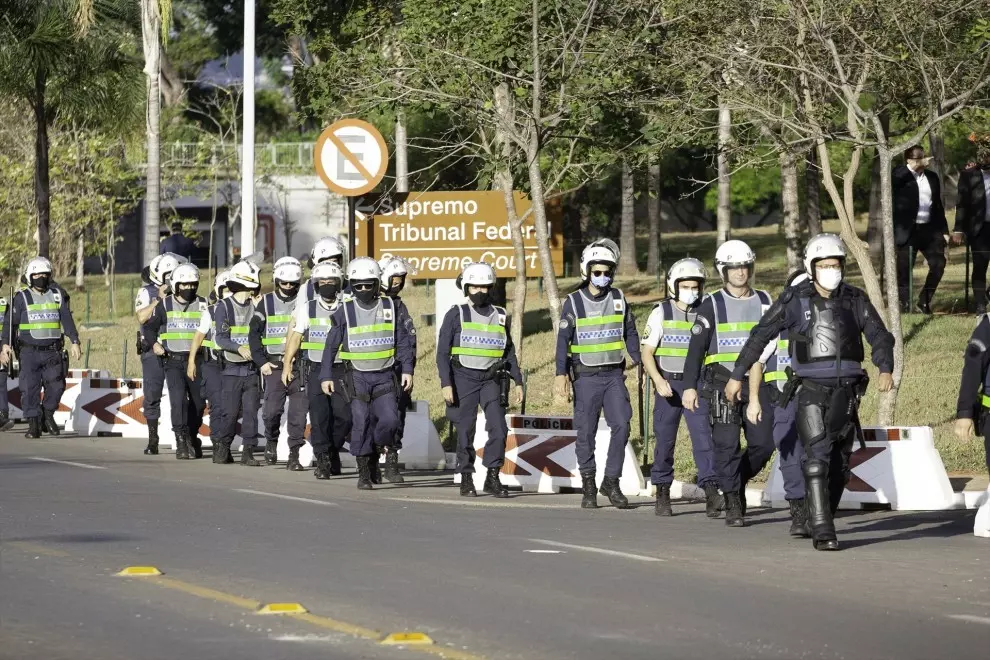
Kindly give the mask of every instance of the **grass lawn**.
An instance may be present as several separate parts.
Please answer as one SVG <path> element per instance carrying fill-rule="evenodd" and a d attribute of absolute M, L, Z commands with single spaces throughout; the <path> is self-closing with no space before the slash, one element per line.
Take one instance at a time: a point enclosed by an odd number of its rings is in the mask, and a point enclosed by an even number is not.
<path fill-rule="evenodd" d="M 957 247 L 950 252 L 949 264 L 934 304 L 935 316 L 908 314 L 902 318 L 906 343 L 906 365 L 895 418 L 900 426 L 933 426 L 937 445 L 949 473 L 982 473 L 985 468 L 982 440 L 975 437 L 965 442 L 957 440 L 951 432 L 962 362 L 962 351 L 975 324 L 974 316 L 963 314 L 965 270 L 965 250 Z M 81 331 L 83 349 L 89 347 L 88 366 L 107 369 L 115 376 L 122 375 L 126 360 L 126 376 L 140 377 L 140 365 L 133 348 L 137 325 L 132 313 L 133 295 L 141 285 L 137 276 L 117 277 L 116 314 L 110 314 L 108 293 L 101 276 L 88 277 L 90 326 L 86 326 L 86 293 L 73 294 L 72 305 L 77 323 L 85 326 Z M 551 392 L 555 346 L 545 300 L 541 300 L 534 279 L 528 290 L 522 365 L 529 378 L 527 412 L 533 414 L 570 413 L 570 405 L 554 401 Z M 415 397 L 429 401 L 432 415 L 446 446 L 450 447 L 434 357 L 436 331 L 421 324 L 421 315 L 434 313 L 433 288 L 417 283 L 402 294 L 419 327 L 419 362 L 415 378 Z M 783 241 L 776 227 L 734 231 L 733 237 L 748 241 L 757 253 L 757 286 L 778 295 L 787 275 Z M 684 256 L 695 256 L 710 266 L 714 255 L 714 233 L 665 234 L 664 254 L 668 264 Z M 626 292 L 641 331 L 651 308 L 662 296 L 655 276 L 620 280 L 616 284 Z M 679 479 L 693 481 L 696 475 L 686 431 L 682 425 L 677 448 L 675 470 Z M 632 443 L 641 451 L 645 442 L 639 431 L 635 371 L 629 371 L 626 378 L 633 403 Z M 875 421 L 877 397 L 872 387 L 863 401 L 861 415 L 866 425 Z M 578 279 L 561 279 L 562 294 L 573 289 Z M 920 282 L 927 271 L 920 258 L 914 281 Z M 850 280 L 855 284 L 858 277 L 854 265 L 850 270 Z M 826 231 L 837 227 L 826 222 Z M 709 291 L 718 286 L 710 281 Z"/>

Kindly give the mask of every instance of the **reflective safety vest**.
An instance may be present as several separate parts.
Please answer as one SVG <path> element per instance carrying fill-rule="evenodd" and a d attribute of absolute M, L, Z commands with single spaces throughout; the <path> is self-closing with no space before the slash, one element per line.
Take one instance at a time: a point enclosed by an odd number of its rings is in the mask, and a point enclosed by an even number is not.
<path fill-rule="evenodd" d="M 507 344 L 506 329 L 506 312 L 502 307 L 493 306 L 493 312 L 487 316 L 483 316 L 471 305 L 463 303 L 460 307 L 461 321 L 461 330 L 454 338 L 454 344 L 451 349 L 451 355 L 456 356 L 462 367 L 479 370 L 488 370 L 503 358 Z"/>
<path fill-rule="evenodd" d="M 262 343 L 267 354 L 280 356 L 285 353 L 286 339 L 289 327 L 292 321 L 292 312 L 296 298 L 285 302 L 273 292 L 264 296 L 262 308 L 265 314 L 265 331 Z"/>
<path fill-rule="evenodd" d="M 777 340 L 776 351 L 768 360 L 765 366 L 764 381 L 768 383 L 774 383 L 779 390 L 783 391 L 787 378 L 786 368 L 791 365 L 791 360 L 789 349 L 788 331 L 784 329 Z"/>
<path fill-rule="evenodd" d="M 201 320 L 203 312 L 206 308 L 206 301 L 202 297 L 198 297 L 188 304 L 182 304 L 173 296 L 168 296 L 163 302 L 166 318 L 165 332 L 159 335 L 159 340 L 164 348 L 171 354 L 187 354 L 191 352 L 193 339 Z"/>
<path fill-rule="evenodd" d="M 215 320 L 215 312 L 217 304 L 209 305 L 207 309 L 211 319 L 211 326 L 202 344 L 202 348 L 207 349 L 215 358 L 217 346 L 215 342 L 216 329 Z"/>
<path fill-rule="evenodd" d="M 317 300 L 309 300 L 308 305 L 308 324 L 300 348 L 306 352 L 306 359 L 311 362 L 319 364 L 322 360 L 327 336 L 332 325 L 332 317 L 340 303 L 335 303 L 329 310 Z M 339 350 L 333 363 L 337 364 L 341 363 Z"/>
<path fill-rule="evenodd" d="M 391 299 L 382 296 L 371 310 L 367 310 L 352 300 L 344 302 L 346 332 L 343 349 L 340 353 L 341 360 L 349 361 L 355 370 L 367 372 L 382 371 L 391 368 L 395 362 L 395 337 L 394 308 Z"/>
<path fill-rule="evenodd" d="M 31 339 L 26 343 L 51 342 L 61 340 L 63 336 L 60 313 L 62 297 L 56 286 L 52 285 L 42 294 L 37 294 L 33 289 L 27 288 L 20 291 L 24 301 L 24 309 L 19 320 L 18 333 L 20 339 L 25 340 Z"/>
<path fill-rule="evenodd" d="M 2 333 L 5 327 L 6 314 L 8 306 L 7 298 L 0 297 L 0 337 L 2 337 Z M 9 337 L 8 342 L 9 344 Z"/>
<path fill-rule="evenodd" d="M 244 305 L 236 304 L 232 297 L 222 300 L 226 313 L 226 317 L 229 328 L 231 341 L 240 346 L 248 345 L 248 337 L 250 322 L 254 312 L 254 306 L 250 300 Z M 251 361 L 241 356 L 240 353 L 227 351 L 223 351 L 224 361 L 241 364 Z"/>
<path fill-rule="evenodd" d="M 597 301 L 592 299 L 583 288 L 578 291 L 570 294 L 569 298 L 575 317 L 575 334 L 569 352 L 573 358 L 575 354 L 582 365 L 592 367 L 620 364 L 623 360 L 624 340 L 624 327 L 626 304 L 622 293 L 617 289 L 611 289 L 608 295 Z"/>
<path fill-rule="evenodd" d="M 773 303 L 768 293 L 761 290 L 755 290 L 752 295 L 746 298 L 734 298 L 721 289 L 711 295 L 714 308 L 716 325 L 704 364 L 725 363 L 730 370 L 737 359 L 742 348 L 765 311 Z"/>
<path fill-rule="evenodd" d="M 675 373 L 683 373 L 691 335 L 691 329 L 697 316 L 696 312 L 684 312 L 676 308 L 670 299 L 660 303 L 663 315 L 661 340 L 654 352 L 659 359 L 660 367 L 664 372 Z M 682 315 L 685 320 L 675 320 L 677 315 Z"/>

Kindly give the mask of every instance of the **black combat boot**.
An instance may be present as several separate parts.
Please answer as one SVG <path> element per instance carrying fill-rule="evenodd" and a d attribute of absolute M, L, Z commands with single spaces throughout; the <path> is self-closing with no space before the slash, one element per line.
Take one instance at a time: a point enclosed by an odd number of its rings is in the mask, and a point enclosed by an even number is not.
<path fill-rule="evenodd" d="M 277 455 L 278 439 L 273 440 L 269 439 L 266 442 L 264 453 L 264 460 L 267 465 L 275 465 L 277 462 Z"/>
<path fill-rule="evenodd" d="M 398 450 L 393 447 L 388 447 L 385 459 L 384 478 L 391 483 L 404 483 L 404 479 L 399 470 L 398 455 Z"/>
<path fill-rule="evenodd" d="M 509 491 L 500 481 L 499 475 L 500 471 L 500 467 L 492 467 L 487 470 L 486 480 L 483 487 L 483 491 L 492 495 L 497 498 L 509 498 Z"/>
<path fill-rule="evenodd" d="M 190 459 L 190 452 L 191 448 L 190 444 L 187 444 L 185 431 L 181 429 L 174 430 L 176 446 L 175 455 L 176 460 L 185 460 Z"/>
<path fill-rule="evenodd" d="M 740 489 L 739 493 L 741 512 L 742 516 L 745 516 L 747 513 L 747 507 L 748 509 L 746 494 L 746 488 L 745 483 Z"/>
<path fill-rule="evenodd" d="M 316 479 L 321 480 L 329 479 L 331 469 L 330 462 L 330 455 L 326 452 L 318 452 L 315 457 L 315 464 L 314 475 Z"/>
<path fill-rule="evenodd" d="M 582 496 L 581 508 L 591 509 L 598 508 L 596 493 L 595 470 L 581 471 L 583 498 Z"/>
<path fill-rule="evenodd" d="M 342 468 L 339 451 L 335 448 L 331 448 L 329 452 L 329 475 L 334 476 L 338 476 L 342 474 Z"/>
<path fill-rule="evenodd" d="M 224 443 L 218 439 L 211 437 L 213 451 L 212 462 L 215 464 L 226 464 L 226 457 L 229 456 L 229 447 L 225 447 Z"/>
<path fill-rule="evenodd" d="M 745 523 L 742 505 L 738 492 L 725 493 L 725 525 L 732 527 L 744 527 Z"/>
<path fill-rule="evenodd" d="M 149 437 L 147 446 L 144 450 L 145 455 L 159 455 L 159 447 L 158 420 L 148 420 Z"/>
<path fill-rule="evenodd" d="M 725 505 L 724 500 L 717 487 L 714 483 L 707 483 L 704 487 L 706 498 L 706 516 L 710 518 L 718 518 Z"/>
<path fill-rule="evenodd" d="M 191 457 L 197 459 L 203 458 L 202 441 L 198 434 L 190 435 L 187 432 L 186 439 L 188 444 Z"/>
<path fill-rule="evenodd" d="M 46 409 L 43 409 L 43 413 L 44 427 L 49 435 L 58 436 L 60 435 L 60 428 L 54 418 L 54 413 Z"/>
<path fill-rule="evenodd" d="M 790 536 L 796 538 L 809 538 L 811 534 L 808 523 L 807 510 L 805 499 L 789 500 L 789 507 L 791 519 L 791 525 L 789 531 Z"/>
<path fill-rule="evenodd" d="M 297 446 L 290 448 L 286 469 L 290 471 L 303 471 L 304 469 L 300 463 L 299 456 L 300 447 Z M 267 448 L 266 450 L 266 462 L 267 460 Z M 268 464 L 270 465 L 274 464 L 274 461 Z"/>
<path fill-rule="evenodd" d="M 242 446 L 240 465 L 256 467 L 262 464 L 254 458 L 253 453 L 256 447 L 252 446 Z"/>
<path fill-rule="evenodd" d="M 670 484 L 658 484 L 656 488 L 655 516 L 669 517 L 673 515 L 670 497 Z"/>
<path fill-rule="evenodd" d="M 621 492 L 618 477 L 611 477 L 605 476 L 599 493 L 609 498 L 611 504 L 617 508 L 621 509 L 625 509 L 629 507 L 629 502 L 625 495 Z"/>
<path fill-rule="evenodd" d="M 461 472 L 460 495 L 463 497 L 476 497 L 477 495 L 476 489 L 474 485 L 473 473 L 467 472 Z"/>
<path fill-rule="evenodd" d="M 357 488 L 361 490 L 369 490 L 373 489 L 372 481 L 370 471 L 370 464 L 375 457 L 376 456 L 361 456 L 356 458 L 358 473 Z"/>
<path fill-rule="evenodd" d="M 368 457 L 369 478 L 372 483 L 378 485 L 382 484 L 382 475 L 380 465 L 380 454 L 375 447 L 374 453 Z"/>
<path fill-rule="evenodd" d="M 7 409 L 3 410 L 0 410 L 0 431 L 8 431 L 14 426 L 14 422 L 9 417 L 9 413 Z"/>
<path fill-rule="evenodd" d="M 41 423 L 40 418 L 35 417 L 28 419 L 29 425 L 28 431 L 24 434 L 26 438 L 37 439 L 41 437 Z"/>
<path fill-rule="evenodd" d="M 828 473 L 828 466 L 821 460 L 812 459 L 806 461 L 803 467 L 806 483 L 806 501 L 809 525 L 814 548 L 823 551 L 834 551 L 839 550 L 839 545 L 836 535 L 829 496 Z"/>

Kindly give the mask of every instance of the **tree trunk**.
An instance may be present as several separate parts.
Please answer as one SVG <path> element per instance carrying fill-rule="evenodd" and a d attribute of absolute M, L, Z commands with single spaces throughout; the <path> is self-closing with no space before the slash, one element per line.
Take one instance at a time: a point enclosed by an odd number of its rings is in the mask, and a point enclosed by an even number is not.
<path fill-rule="evenodd" d="M 782 221 L 786 246 L 787 269 L 790 274 L 802 267 L 801 252 L 800 210 L 799 205 L 797 159 L 794 154 L 786 151 L 780 153 Z"/>
<path fill-rule="evenodd" d="M 184 87 L 181 76 L 165 53 L 160 53 L 161 93 L 166 107 L 175 107 L 181 102 L 184 92 Z"/>
<path fill-rule="evenodd" d="M 409 191 L 408 170 L 408 145 L 404 112 L 399 111 L 396 117 L 395 130 L 395 158 L 396 180 L 396 188 L 397 192 L 404 193 Z"/>
<path fill-rule="evenodd" d="M 891 171 L 892 159 L 891 153 L 883 136 L 883 144 L 879 144 L 877 148 L 880 158 L 881 184 L 881 199 L 884 258 L 884 273 L 887 297 L 887 314 L 888 328 L 894 337 L 894 368 L 893 372 L 894 388 L 889 392 L 882 395 L 878 409 L 878 424 L 882 426 L 890 426 L 894 424 L 897 395 L 903 372 L 904 352 L 904 344 L 901 323 L 896 270 L 896 247 L 894 241 L 892 187 L 892 175 Z"/>
<path fill-rule="evenodd" d="M 647 271 L 651 276 L 659 273 L 661 267 L 660 254 L 661 191 L 660 166 L 655 160 L 659 156 L 655 156 L 648 162 L 648 190 L 649 194 L 648 205 L 648 240 Z"/>
<path fill-rule="evenodd" d="M 719 246 L 730 238 L 731 228 L 731 175 L 728 154 L 728 150 L 731 139 L 731 112 L 724 100 L 720 100 L 719 109 L 718 152 L 717 162 L 718 168 L 718 180 L 717 231 L 717 239 L 716 246 Z"/>
<path fill-rule="evenodd" d="M 38 255 L 46 258 L 50 257 L 50 190 L 48 120 L 46 104 L 46 96 L 47 76 L 45 71 L 38 69 L 35 80 L 35 90 L 33 107 L 36 126 L 35 155 L 35 198 L 37 217 L 37 247 Z"/>
<path fill-rule="evenodd" d="M 157 0 L 142 0 L 142 35 L 145 60 L 144 72 L 146 76 L 147 100 L 146 128 L 147 132 L 147 156 L 144 230 L 145 234 L 144 247 L 144 265 L 149 264 L 159 252 L 160 200 L 160 56 L 161 20 Z"/>
<path fill-rule="evenodd" d="M 812 148 L 808 152 L 806 159 L 805 182 L 806 193 L 805 198 L 805 215 L 809 236 L 812 237 L 822 233 L 821 202 L 820 190 L 821 186 L 821 177 L 816 148 Z"/>
<path fill-rule="evenodd" d="M 938 176 L 941 183 L 941 201 L 948 211 L 946 204 L 948 186 L 944 136 L 940 125 L 934 127 L 929 134 L 930 154 L 932 158 L 932 163 L 933 169 Z"/>
<path fill-rule="evenodd" d="M 565 231 L 565 247 L 570 257 L 570 276 L 577 276 L 580 272 L 580 259 L 583 246 L 584 227 L 582 222 L 587 211 L 587 187 L 583 187 L 567 197 L 564 209 Z"/>
<path fill-rule="evenodd" d="M 881 200 L 881 189 L 882 183 L 880 157 L 878 151 L 872 159 L 871 176 L 870 204 L 867 233 L 867 241 L 871 258 L 877 263 L 882 259 L 883 247 L 883 234 Z"/>
<path fill-rule="evenodd" d="M 618 268 L 618 274 L 629 276 L 635 275 L 639 272 L 636 261 L 634 179 L 632 171 L 627 160 L 623 160 L 621 174 L 621 215 L 620 238 L 620 251 L 622 256 Z"/>
<path fill-rule="evenodd" d="M 76 290 L 79 291 L 83 290 L 85 284 L 84 277 L 84 241 L 83 234 L 79 233 L 77 237 L 76 256 L 75 285 Z"/>

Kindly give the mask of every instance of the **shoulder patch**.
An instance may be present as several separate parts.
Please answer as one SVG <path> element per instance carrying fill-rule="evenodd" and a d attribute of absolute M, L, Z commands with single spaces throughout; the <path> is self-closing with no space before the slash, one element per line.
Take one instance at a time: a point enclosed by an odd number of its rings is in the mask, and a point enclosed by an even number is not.
<path fill-rule="evenodd" d="M 499 325 L 504 326 L 506 325 L 506 315 L 504 314 L 499 314 L 498 317 L 498 321 Z"/>
<path fill-rule="evenodd" d="M 53 298 L 56 303 L 61 303 L 62 301 L 62 295 L 58 291 L 54 291 L 56 292 L 53 292 Z"/>
<path fill-rule="evenodd" d="M 560 329 L 565 329 L 569 327 L 569 322 L 565 319 L 561 319 L 559 326 Z"/>
<path fill-rule="evenodd" d="M 692 335 L 700 335 L 703 330 L 702 324 L 700 323 L 695 323 L 692 327 L 691 331 Z"/>
<path fill-rule="evenodd" d="M 392 310 L 389 308 L 385 307 L 384 309 L 383 307 L 383 316 L 384 320 L 388 321 L 392 321 L 393 315 Z"/>
<path fill-rule="evenodd" d="M 617 298 L 619 299 L 614 299 L 613 303 L 614 311 L 617 312 L 622 312 L 624 309 L 624 304 L 622 298 Z"/>
<path fill-rule="evenodd" d="M 652 329 L 650 325 L 647 325 L 644 330 L 644 335 L 648 337 L 652 334 Z"/>

